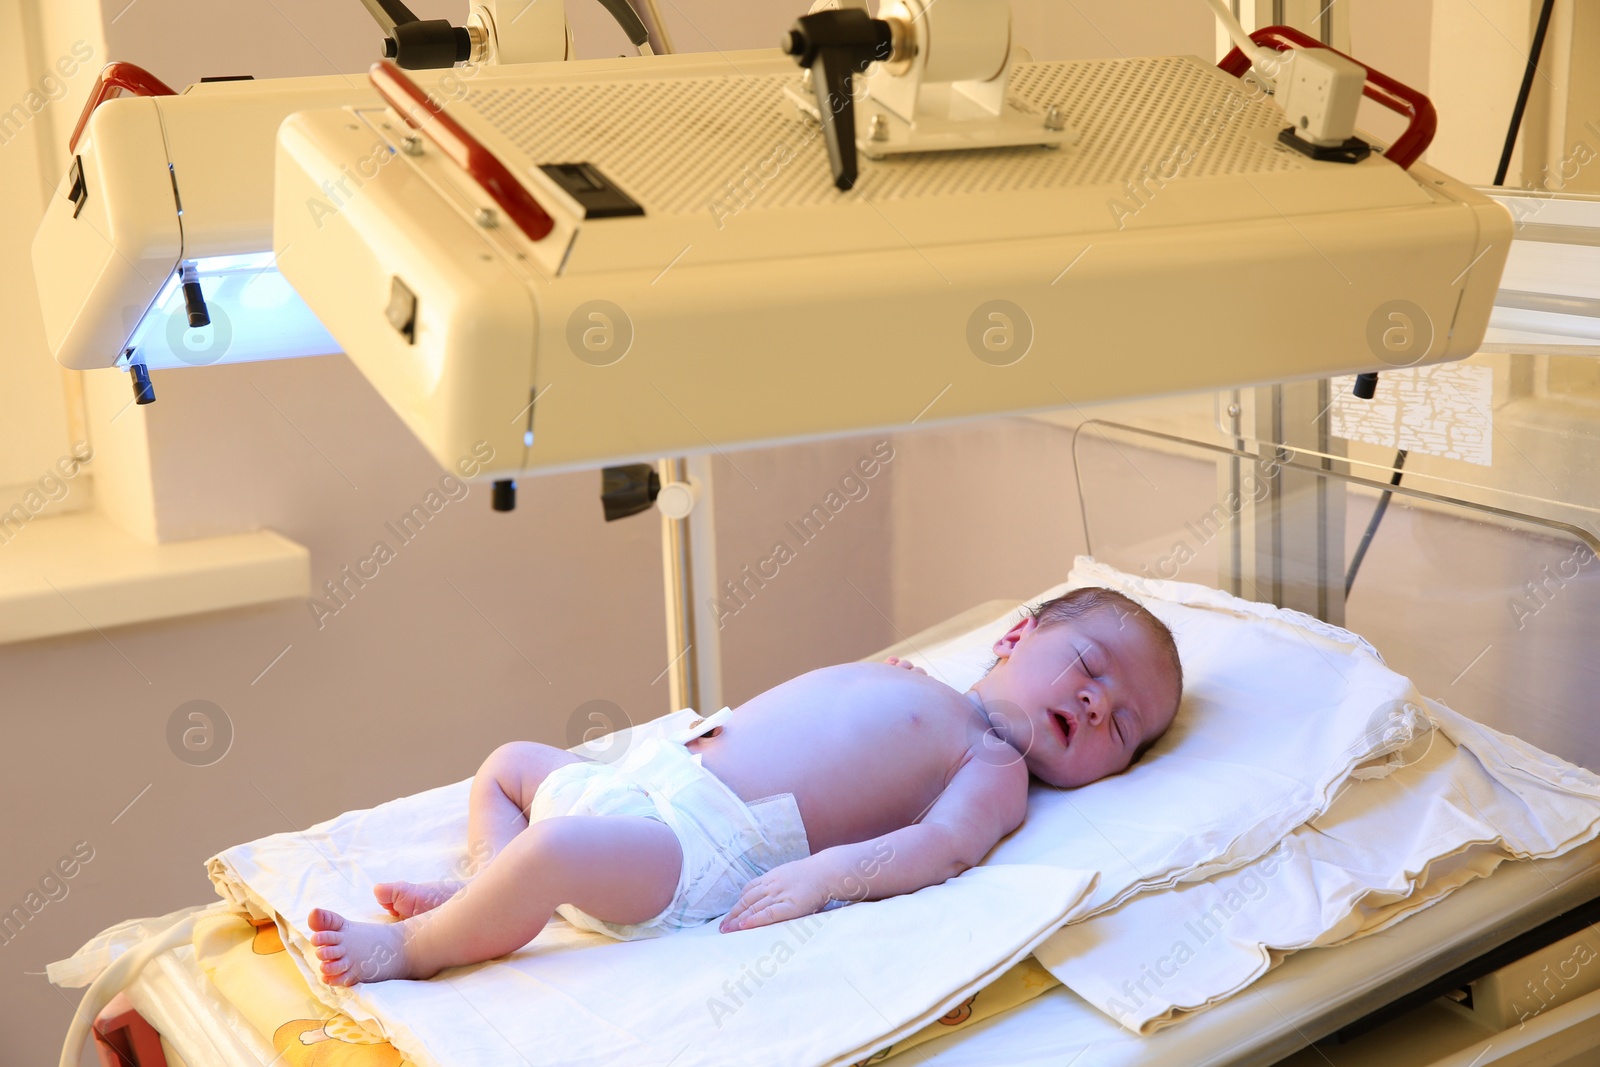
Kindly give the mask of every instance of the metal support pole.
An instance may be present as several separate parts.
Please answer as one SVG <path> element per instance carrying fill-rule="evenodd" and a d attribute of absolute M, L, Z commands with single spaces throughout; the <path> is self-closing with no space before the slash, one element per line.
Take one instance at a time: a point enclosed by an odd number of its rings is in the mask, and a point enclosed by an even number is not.
<path fill-rule="evenodd" d="M 1342 446 L 1329 432 L 1330 383 L 1325 380 L 1264 387 L 1236 393 L 1228 409 L 1232 432 L 1241 445 L 1253 439 L 1261 458 L 1253 464 L 1231 457 L 1219 473 L 1221 491 L 1236 494 L 1238 520 L 1228 526 L 1230 536 L 1221 553 L 1221 585 L 1237 595 L 1304 612 L 1340 626 L 1343 622 L 1345 487 L 1340 481 L 1305 472 L 1284 470 L 1276 460 L 1301 452 L 1342 455 Z M 1335 460 L 1321 459 L 1320 467 L 1335 470 Z"/>
<path fill-rule="evenodd" d="M 712 605 L 716 580 L 714 508 L 710 457 L 696 457 L 658 460 L 658 472 L 663 486 L 676 482 L 690 484 L 695 492 L 695 503 L 686 518 L 662 517 L 663 566 L 667 627 L 669 698 L 672 711 L 690 707 L 708 715 L 722 707 L 720 642 Z"/>
<path fill-rule="evenodd" d="M 671 709 L 699 708 L 699 688 L 695 657 L 691 654 L 695 643 L 693 570 L 688 519 L 675 519 L 662 515 L 663 570 L 665 586 L 667 651 L 669 659 L 667 671 Z M 679 458 L 658 460 L 658 472 L 663 485 L 687 480 L 685 460 Z"/>
<path fill-rule="evenodd" d="M 698 698 L 704 705 L 694 705 L 708 714 L 724 706 L 720 633 L 714 605 L 719 578 L 716 559 L 715 506 L 711 454 L 690 456 L 686 462 L 687 475 L 697 494 L 696 505 L 687 520 L 693 580 L 690 589 L 696 640 L 691 654 L 696 662 L 695 671 L 698 684 Z"/>

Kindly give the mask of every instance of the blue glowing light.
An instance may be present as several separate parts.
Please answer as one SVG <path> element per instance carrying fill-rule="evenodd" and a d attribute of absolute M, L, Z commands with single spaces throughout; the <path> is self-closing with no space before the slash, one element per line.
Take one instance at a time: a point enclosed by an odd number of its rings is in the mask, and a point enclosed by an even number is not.
<path fill-rule="evenodd" d="M 206 327 L 189 328 L 179 273 L 173 273 L 128 341 L 135 361 L 157 369 L 254 361 L 336 353 L 342 349 L 276 268 L 273 252 L 203 258 L 193 262 L 212 323 Z"/>

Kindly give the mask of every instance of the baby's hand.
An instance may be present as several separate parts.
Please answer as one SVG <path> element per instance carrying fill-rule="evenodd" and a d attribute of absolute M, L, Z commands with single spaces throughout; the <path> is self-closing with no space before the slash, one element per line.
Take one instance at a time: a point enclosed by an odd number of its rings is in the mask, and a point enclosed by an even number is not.
<path fill-rule="evenodd" d="M 884 662 L 890 665 L 895 665 L 914 672 L 926 675 L 927 673 L 924 669 L 915 665 L 909 661 L 895 656 L 888 656 Z"/>
<path fill-rule="evenodd" d="M 829 898 L 826 874 L 821 865 L 813 862 L 814 856 L 781 865 L 751 881 L 745 888 L 744 893 L 719 926 L 722 933 L 751 929 L 815 913 L 827 903 Z"/>

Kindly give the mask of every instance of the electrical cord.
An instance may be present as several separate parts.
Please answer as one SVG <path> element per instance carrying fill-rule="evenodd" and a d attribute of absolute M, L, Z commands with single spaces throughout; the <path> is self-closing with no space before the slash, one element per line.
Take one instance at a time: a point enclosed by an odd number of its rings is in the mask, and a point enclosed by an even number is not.
<path fill-rule="evenodd" d="M 1363 561 L 1380 525 L 1393 494 L 1389 491 L 1384 491 L 1381 495 L 1378 503 L 1354 554 L 1345 577 L 1344 596 L 1347 600 Z M 1390 486 L 1398 486 L 1401 481 L 1403 468 L 1408 454 L 1407 450 L 1402 449 L 1397 454 L 1394 464 L 1394 471 L 1389 482 Z"/>
<path fill-rule="evenodd" d="M 1270 84 L 1275 84 L 1276 78 L 1272 72 L 1284 59 L 1283 55 L 1274 49 L 1259 45 L 1251 38 L 1224 0 L 1206 0 L 1224 31 L 1244 55 L 1250 59 L 1257 75 Z"/>
<path fill-rule="evenodd" d="M 1530 93 L 1553 9 L 1554 0 L 1543 0 L 1523 77 L 1515 103 L 1503 149 L 1493 184 L 1497 186 L 1504 186 L 1523 116 Z"/>
<path fill-rule="evenodd" d="M 1504 186 L 1508 172 L 1553 10 L 1554 0 L 1543 0 L 1522 79 L 1512 113 L 1494 182 L 1495 186 Z M 1385 489 L 1352 558 L 1345 580 L 1345 599 L 1347 600 L 1368 549 L 1388 508 L 1392 493 Z M 1389 483 L 1391 487 L 1400 486 L 1407 450 L 1401 449 L 1397 453 L 1394 465 L 1394 472 Z"/>
<path fill-rule="evenodd" d="M 635 47 L 640 49 L 642 53 L 649 53 L 649 34 L 637 12 L 628 0 L 599 0 L 600 4 L 609 12 Z"/>

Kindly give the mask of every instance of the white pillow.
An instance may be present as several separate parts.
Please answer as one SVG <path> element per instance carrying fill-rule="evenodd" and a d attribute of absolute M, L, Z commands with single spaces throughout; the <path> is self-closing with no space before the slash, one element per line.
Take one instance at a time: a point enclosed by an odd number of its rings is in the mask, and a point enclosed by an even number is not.
<path fill-rule="evenodd" d="M 1176 722 L 1139 763 L 1122 774 L 1070 791 L 1034 782 L 1026 823 L 991 852 L 988 863 L 1042 863 L 1100 871 L 1101 879 L 1084 914 L 1099 912 L 1147 888 L 1198 879 L 1249 863 L 1274 848 L 1291 830 L 1326 809 L 1337 787 L 1357 765 L 1405 746 L 1430 727 L 1420 695 L 1408 680 L 1387 668 L 1371 645 L 1355 635 L 1296 612 L 1247 601 L 1192 583 L 1141 579 L 1080 556 L 1066 583 L 1041 593 L 1039 601 L 1082 586 L 1105 586 L 1132 597 L 1172 629 L 1185 668 L 1185 692 Z M 1018 611 L 907 658 L 961 690 L 971 687 L 992 659 L 991 645 L 1022 615 Z"/>

